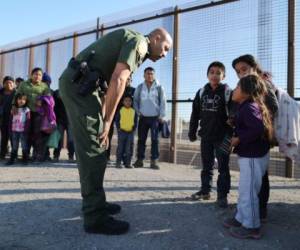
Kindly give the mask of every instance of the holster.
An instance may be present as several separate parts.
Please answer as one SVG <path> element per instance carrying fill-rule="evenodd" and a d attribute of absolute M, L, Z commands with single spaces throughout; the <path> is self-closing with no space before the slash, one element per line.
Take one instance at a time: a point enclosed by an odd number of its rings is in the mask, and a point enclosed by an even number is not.
<path fill-rule="evenodd" d="M 89 65 L 90 57 L 87 60 L 79 61 L 74 58 L 71 58 L 71 59 L 68 66 L 73 69 L 75 70 L 75 72 L 72 78 L 72 82 L 73 82 L 76 88 L 76 92 L 81 96 L 85 96 L 92 93 L 96 90 L 98 90 L 100 94 L 105 94 L 107 90 L 108 87 L 103 75 L 97 71 L 92 69 Z"/>

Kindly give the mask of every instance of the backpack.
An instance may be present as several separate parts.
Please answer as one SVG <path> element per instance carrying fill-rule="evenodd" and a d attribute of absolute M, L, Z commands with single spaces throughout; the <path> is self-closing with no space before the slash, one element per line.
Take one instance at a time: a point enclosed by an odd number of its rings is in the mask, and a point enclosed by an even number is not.
<path fill-rule="evenodd" d="M 228 104 L 230 100 L 231 94 L 232 92 L 227 84 L 222 84 L 225 85 L 224 93 L 225 103 L 225 108 L 227 116 L 229 116 L 229 111 Z M 199 92 L 200 101 L 200 103 L 205 89 L 205 87 L 201 88 Z"/>

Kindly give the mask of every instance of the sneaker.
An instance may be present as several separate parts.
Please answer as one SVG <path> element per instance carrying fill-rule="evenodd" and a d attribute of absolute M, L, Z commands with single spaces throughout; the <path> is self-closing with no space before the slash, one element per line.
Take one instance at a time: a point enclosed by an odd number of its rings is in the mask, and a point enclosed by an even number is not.
<path fill-rule="evenodd" d="M 85 232 L 95 234 L 115 235 L 118 235 L 127 233 L 129 229 L 129 225 L 130 226 L 128 222 L 114 219 L 113 217 L 109 217 L 106 221 L 99 225 L 89 226 L 84 226 L 84 228 Z"/>
<path fill-rule="evenodd" d="M 117 162 L 116 164 L 116 168 L 117 168 L 121 169 L 122 167 L 121 162 Z"/>
<path fill-rule="evenodd" d="M 159 170 L 160 168 L 157 164 L 157 160 L 152 160 L 151 159 L 150 168 L 155 170 Z"/>
<path fill-rule="evenodd" d="M 125 165 L 125 168 L 131 169 L 134 168 L 130 165 Z"/>
<path fill-rule="evenodd" d="M 262 235 L 260 229 L 261 228 L 257 228 L 249 229 L 242 226 L 240 227 L 231 227 L 230 229 L 230 233 L 233 237 L 241 239 L 260 239 Z"/>
<path fill-rule="evenodd" d="M 222 197 L 224 198 L 219 198 L 217 199 L 217 203 L 218 207 L 223 208 L 227 208 L 228 206 L 228 202 L 227 197 Z"/>
<path fill-rule="evenodd" d="M 117 214 L 121 212 L 121 206 L 117 204 L 113 203 L 110 203 L 106 202 L 106 205 L 105 210 L 109 213 L 107 214 L 113 215 Z"/>
<path fill-rule="evenodd" d="M 208 193 L 204 193 L 204 192 L 200 190 L 200 191 L 197 192 L 191 195 L 191 199 L 194 200 L 202 200 L 200 199 L 205 200 L 209 200 L 210 198 L 210 194 Z"/>
<path fill-rule="evenodd" d="M 222 223 L 225 228 L 237 227 L 241 227 L 242 224 L 233 217 L 234 218 L 228 218 L 223 221 L 223 223 Z"/>
<path fill-rule="evenodd" d="M 143 166 L 143 160 L 141 159 L 137 159 L 135 163 L 132 165 L 136 168 L 142 168 Z"/>

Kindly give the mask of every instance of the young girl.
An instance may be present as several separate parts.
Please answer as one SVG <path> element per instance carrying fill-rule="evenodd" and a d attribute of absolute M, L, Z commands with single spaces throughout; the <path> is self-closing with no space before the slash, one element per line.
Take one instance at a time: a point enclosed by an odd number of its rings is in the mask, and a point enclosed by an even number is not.
<path fill-rule="evenodd" d="M 19 141 L 21 141 L 22 149 L 22 158 L 23 164 L 27 164 L 28 158 L 28 130 L 30 122 L 30 111 L 28 107 L 27 106 L 27 96 L 23 94 L 18 93 L 15 97 L 15 101 L 14 105 L 16 108 L 16 112 L 12 112 L 11 134 L 11 138 L 12 150 L 10 158 L 6 165 L 10 165 L 14 164 L 14 163 L 17 158 L 18 153 Z"/>
<path fill-rule="evenodd" d="M 263 97 L 267 91 L 264 84 L 259 76 L 253 75 L 249 75 L 241 78 L 236 88 L 233 93 L 232 100 L 239 104 L 234 123 L 235 127 L 235 137 L 233 137 L 231 143 L 235 150 L 238 156 L 238 162 L 240 170 L 239 193 L 237 212 L 234 218 L 228 219 L 224 221 L 223 225 L 230 229 L 232 236 L 240 238 L 252 238 L 257 239 L 261 237 L 260 227 L 259 204 L 259 200 L 258 195 L 260 191 L 262 182 L 262 178 L 266 171 L 268 166 L 270 143 L 273 133 L 272 122 L 270 114 L 263 101 Z"/>
<path fill-rule="evenodd" d="M 233 60 L 232 67 L 234 68 L 239 79 L 246 76 L 250 74 L 254 74 L 260 76 L 263 80 L 263 82 L 267 90 L 266 94 L 264 96 L 264 102 L 269 111 L 271 115 L 273 120 L 278 110 L 278 102 L 275 92 L 276 94 L 277 88 L 271 83 L 271 77 L 270 73 L 263 71 L 260 66 L 255 57 L 249 54 L 245 54 Z M 268 170 L 263 177 L 261 190 L 259 194 L 260 213 L 260 217 L 262 222 L 266 222 L 267 218 L 267 204 L 269 199 L 270 191 L 270 187 L 268 175 Z"/>

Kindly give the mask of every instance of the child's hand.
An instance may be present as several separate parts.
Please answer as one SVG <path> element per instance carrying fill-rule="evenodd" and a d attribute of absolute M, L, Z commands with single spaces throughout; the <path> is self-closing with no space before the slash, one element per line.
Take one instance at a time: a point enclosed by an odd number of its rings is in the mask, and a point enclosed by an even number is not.
<path fill-rule="evenodd" d="M 18 109 L 14 106 L 12 106 L 11 113 L 13 115 L 17 115 L 18 111 Z"/>
<path fill-rule="evenodd" d="M 36 102 L 36 106 L 41 107 L 42 105 L 42 101 L 41 100 L 37 100 Z"/>
<path fill-rule="evenodd" d="M 231 140 L 231 145 L 232 147 L 236 147 L 238 144 L 239 146 L 240 140 L 238 137 L 233 137 Z"/>
<path fill-rule="evenodd" d="M 189 132 L 188 136 L 190 141 L 193 142 L 197 140 L 197 138 L 196 134 L 190 134 Z"/>
<path fill-rule="evenodd" d="M 226 122 L 230 127 L 234 127 L 234 123 L 233 119 L 229 118 Z"/>

